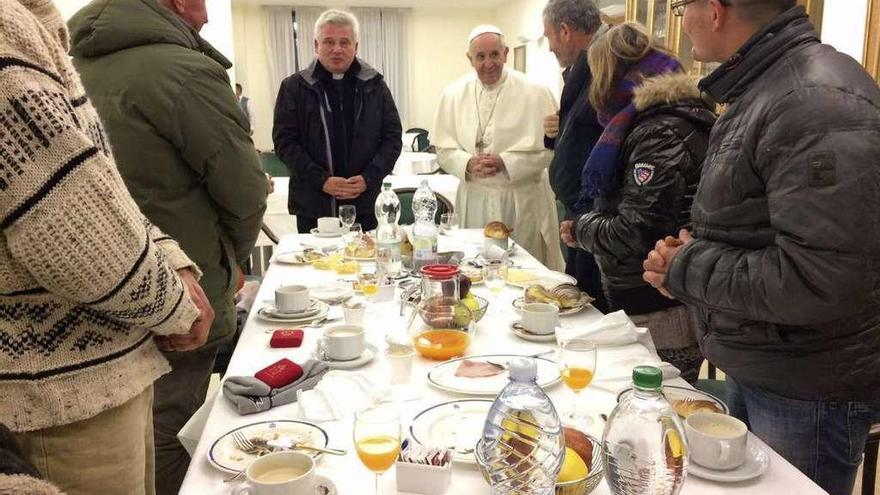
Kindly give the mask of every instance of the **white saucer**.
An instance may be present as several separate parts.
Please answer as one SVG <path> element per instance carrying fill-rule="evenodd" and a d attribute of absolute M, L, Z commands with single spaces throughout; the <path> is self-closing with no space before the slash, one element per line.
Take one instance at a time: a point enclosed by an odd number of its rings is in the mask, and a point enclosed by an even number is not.
<path fill-rule="evenodd" d="M 312 353 L 315 358 L 327 364 L 330 369 L 351 369 L 358 368 L 370 362 L 375 357 L 378 352 L 377 347 L 370 343 L 366 343 L 364 351 L 361 356 L 352 360 L 341 361 L 335 360 L 326 360 L 321 356 L 319 356 L 316 348 Z"/>
<path fill-rule="evenodd" d="M 714 481 L 723 482 L 736 482 L 749 480 L 763 474 L 769 466 L 770 461 L 769 456 L 764 449 L 755 445 L 750 442 L 748 446 L 746 457 L 744 464 L 735 469 L 727 470 L 717 470 L 704 467 L 699 465 L 692 461 L 688 464 L 688 474 L 692 474 L 698 477 Z"/>
<path fill-rule="evenodd" d="M 321 311 L 322 307 L 322 303 L 317 298 L 311 298 L 307 309 L 299 311 L 283 311 L 279 309 L 271 302 L 267 303 L 262 309 L 264 313 L 270 316 L 280 318 L 293 318 L 295 319 L 311 317 Z"/>
<path fill-rule="evenodd" d="M 315 477 L 316 484 L 315 491 L 316 495 L 338 495 L 339 493 L 335 484 L 330 478 L 316 472 Z M 327 490 L 321 490 L 321 488 L 325 488 Z"/>
<path fill-rule="evenodd" d="M 538 342 L 547 343 L 556 341 L 556 336 L 555 332 L 553 333 L 543 335 L 533 333 L 521 327 L 521 320 L 516 320 L 510 324 L 510 328 L 513 333 L 524 340 L 532 342 Z"/>
<path fill-rule="evenodd" d="M 343 234 L 341 230 L 334 232 L 327 232 L 321 233 L 317 228 L 313 228 L 310 232 L 313 236 L 320 238 L 332 238 L 339 237 Z"/>

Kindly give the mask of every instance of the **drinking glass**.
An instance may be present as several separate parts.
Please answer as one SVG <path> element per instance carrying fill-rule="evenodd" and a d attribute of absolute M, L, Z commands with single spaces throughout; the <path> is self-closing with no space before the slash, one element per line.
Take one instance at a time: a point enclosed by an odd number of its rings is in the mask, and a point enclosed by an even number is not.
<path fill-rule="evenodd" d="M 561 379 L 573 393 L 572 405 L 569 413 L 565 416 L 564 421 L 570 424 L 575 425 L 582 421 L 586 426 L 592 425 L 592 418 L 580 415 L 577 410 L 577 404 L 579 393 L 588 386 L 594 377 L 597 361 L 597 347 L 595 343 L 585 339 L 575 338 L 562 343 L 559 348 L 559 362 Z"/>
<path fill-rule="evenodd" d="M 451 233 L 459 228 L 459 219 L 457 213 L 445 213 L 441 215 L 441 231 L 447 234 Z"/>
<path fill-rule="evenodd" d="M 400 451 L 401 438 L 400 414 L 388 406 L 384 405 L 356 412 L 355 416 L 353 432 L 355 446 L 358 457 L 364 466 L 375 473 L 375 495 L 381 495 L 380 476 L 394 464 Z"/>
<path fill-rule="evenodd" d="M 485 263 L 482 269 L 483 280 L 486 286 L 491 292 L 493 296 L 493 306 L 498 307 L 498 298 L 506 283 L 508 272 L 508 267 L 506 262 L 499 260 L 495 260 Z"/>
<path fill-rule="evenodd" d="M 354 223 L 343 227 L 343 239 L 347 247 L 350 247 L 352 254 L 359 247 L 363 231 L 360 223 Z"/>
<path fill-rule="evenodd" d="M 353 205 L 340 205 L 338 215 L 343 227 L 343 232 L 348 232 L 356 220 L 356 207 Z"/>
<path fill-rule="evenodd" d="M 378 273 L 361 271 L 358 275 L 358 282 L 360 289 L 364 295 L 371 301 L 378 292 L 379 282 L 377 274 Z"/>

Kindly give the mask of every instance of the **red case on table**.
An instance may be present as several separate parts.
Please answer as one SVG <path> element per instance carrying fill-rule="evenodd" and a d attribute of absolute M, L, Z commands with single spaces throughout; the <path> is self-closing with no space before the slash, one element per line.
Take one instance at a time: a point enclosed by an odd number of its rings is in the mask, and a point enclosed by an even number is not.
<path fill-rule="evenodd" d="M 259 371 L 254 376 L 265 383 L 272 388 L 279 388 L 287 385 L 299 379 L 303 374 L 303 370 L 301 366 L 283 357 L 282 359 Z"/>
<path fill-rule="evenodd" d="M 293 348 L 300 347 L 303 341 L 304 333 L 302 329 L 278 329 L 273 332 L 270 341 L 270 347 L 275 348 Z"/>

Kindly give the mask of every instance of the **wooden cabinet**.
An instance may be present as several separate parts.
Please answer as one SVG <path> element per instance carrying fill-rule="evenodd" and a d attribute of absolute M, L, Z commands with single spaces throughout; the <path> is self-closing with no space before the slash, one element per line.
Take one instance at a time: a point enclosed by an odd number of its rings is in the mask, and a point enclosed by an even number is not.
<path fill-rule="evenodd" d="M 863 64 L 867 71 L 880 83 L 880 0 L 869 0 L 868 5 L 863 62 Z"/>
<path fill-rule="evenodd" d="M 691 74 L 703 76 L 709 74 L 719 64 L 707 64 L 694 61 L 691 42 L 682 31 L 681 23 L 682 19 L 672 14 L 670 7 L 674 0 L 626 0 L 627 20 L 638 22 L 646 26 L 653 35 L 655 40 L 677 55 L 685 68 Z"/>

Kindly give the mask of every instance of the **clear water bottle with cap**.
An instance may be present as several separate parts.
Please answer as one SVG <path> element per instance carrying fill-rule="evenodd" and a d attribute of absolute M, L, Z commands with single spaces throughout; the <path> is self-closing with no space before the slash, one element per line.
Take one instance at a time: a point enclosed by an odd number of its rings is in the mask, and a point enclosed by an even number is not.
<path fill-rule="evenodd" d="M 436 196 L 429 186 L 427 179 L 423 179 L 420 186 L 414 194 L 412 204 L 415 221 L 413 228 L 413 267 L 417 272 L 422 267 L 437 263 L 437 244 L 438 230 L 434 220 L 438 206 Z"/>
<path fill-rule="evenodd" d="M 552 495 L 564 459 L 565 443 L 561 422 L 553 404 L 540 386 L 536 384 L 537 366 L 532 358 L 516 358 L 509 363 L 509 373 L 510 381 L 494 401 L 487 416 L 482 437 L 475 448 L 475 455 L 488 476 L 493 495 Z"/>
<path fill-rule="evenodd" d="M 399 196 L 393 191 L 391 181 L 384 181 L 382 191 L 377 198 L 374 210 L 378 225 L 376 233 L 377 251 L 378 256 L 377 261 L 380 269 L 390 276 L 397 276 L 401 270 L 401 252 L 402 234 L 398 224 L 401 213 Z"/>
<path fill-rule="evenodd" d="M 633 384 L 632 391 L 624 395 L 609 417 L 603 433 L 604 468 L 608 485 L 613 495 L 674 495 L 680 492 L 686 477 L 688 462 L 688 449 L 682 423 L 662 393 L 662 373 L 660 369 L 650 366 L 636 366 L 632 372 Z"/>

